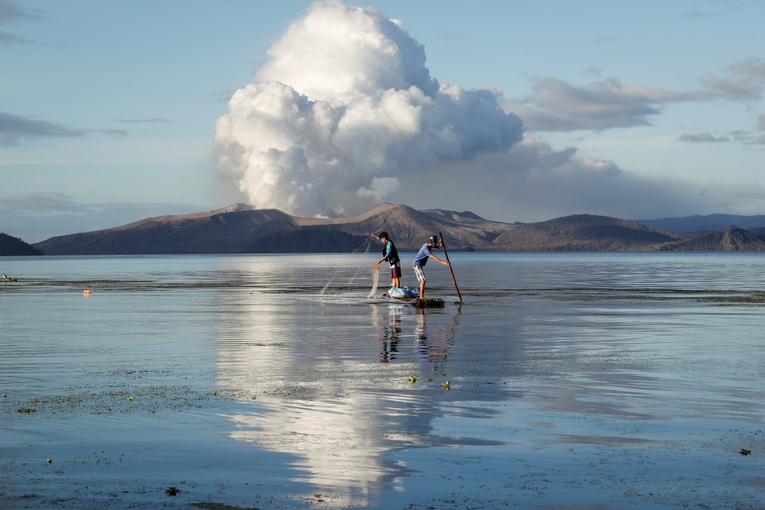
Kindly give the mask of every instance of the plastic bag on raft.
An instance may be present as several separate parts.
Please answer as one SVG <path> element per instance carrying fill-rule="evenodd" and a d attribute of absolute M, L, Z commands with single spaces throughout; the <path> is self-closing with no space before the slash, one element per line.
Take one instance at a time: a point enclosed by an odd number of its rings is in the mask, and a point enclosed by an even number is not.
<path fill-rule="evenodd" d="M 389 291 L 389 296 L 393 298 L 402 298 L 406 297 L 405 290 L 401 288 L 396 287 L 392 287 Z"/>

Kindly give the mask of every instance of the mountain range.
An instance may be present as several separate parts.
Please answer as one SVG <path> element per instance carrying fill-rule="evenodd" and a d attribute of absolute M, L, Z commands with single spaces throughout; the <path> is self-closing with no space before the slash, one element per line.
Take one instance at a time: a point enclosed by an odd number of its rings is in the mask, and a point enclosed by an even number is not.
<path fill-rule="evenodd" d="M 201 213 L 150 218 L 114 228 L 54 237 L 32 246 L 50 255 L 249 253 L 286 253 L 357 252 L 379 247 L 370 234 L 387 230 L 400 251 L 415 251 L 432 235 L 443 234 L 448 249 L 459 251 L 648 251 L 671 250 L 765 250 L 765 215 L 758 228 L 743 229 L 730 225 L 719 231 L 690 234 L 674 232 L 660 227 L 678 219 L 653 220 L 653 225 L 603 216 L 579 214 L 537 223 L 506 223 L 487 220 L 469 212 L 459 212 L 439 209 L 417 210 L 405 205 L 384 204 L 362 215 L 349 218 L 308 218 L 296 217 L 275 209 L 257 209 L 245 204 L 235 204 L 225 208 Z M 696 229 L 702 223 L 697 221 L 692 228 Z"/>

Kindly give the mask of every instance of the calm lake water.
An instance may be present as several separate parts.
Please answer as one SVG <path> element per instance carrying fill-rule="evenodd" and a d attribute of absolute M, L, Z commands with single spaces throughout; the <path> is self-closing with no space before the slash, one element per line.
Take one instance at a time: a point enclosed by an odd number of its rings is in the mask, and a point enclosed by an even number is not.
<path fill-rule="evenodd" d="M 765 508 L 765 253 L 449 254 L 464 302 L 460 305 L 447 267 L 427 264 L 428 296 L 445 298 L 445 308 L 421 310 L 380 297 L 369 299 L 377 253 L 336 255 L 149 256 L 0 258 L 0 271 L 19 280 L 0 284 L 0 309 L 3 319 L 0 364 L 0 508 L 212 508 L 212 503 L 256 508 Z M 402 284 L 417 287 L 411 267 L 405 262 Z M 381 268 L 377 297 L 386 291 L 390 275 Z"/>

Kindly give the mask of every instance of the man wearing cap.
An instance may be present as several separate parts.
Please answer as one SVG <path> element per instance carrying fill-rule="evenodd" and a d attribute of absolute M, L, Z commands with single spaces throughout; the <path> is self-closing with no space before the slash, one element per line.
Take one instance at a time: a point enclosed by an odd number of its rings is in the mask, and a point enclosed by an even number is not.
<path fill-rule="evenodd" d="M 375 267 L 378 268 L 381 263 L 387 260 L 390 266 L 392 282 L 391 285 L 396 288 L 400 287 L 401 270 L 400 261 L 395 245 L 389 238 L 388 232 L 384 231 L 379 234 L 380 235 L 370 234 L 375 238 L 380 240 L 383 244 L 382 255 L 384 256 L 376 263 Z"/>
<path fill-rule="evenodd" d="M 413 268 L 419 284 L 419 299 L 426 299 L 424 294 L 426 279 L 423 269 L 429 258 L 432 258 L 441 264 L 449 266 L 449 262 L 441 260 L 432 253 L 432 248 L 441 246 L 437 236 L 434 235 L 429 238 L 428 242 L 423 245 L 415 257 L 413 264 Z"/>

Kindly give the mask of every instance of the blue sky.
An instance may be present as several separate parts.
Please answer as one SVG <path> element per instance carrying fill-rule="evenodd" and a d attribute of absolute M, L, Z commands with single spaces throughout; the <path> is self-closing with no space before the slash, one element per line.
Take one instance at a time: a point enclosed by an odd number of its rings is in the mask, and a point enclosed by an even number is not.
<path fill-rule="evenodd" d="M 304 215 L 356 214 L 386 201 L 424 208 L 466 210 L 499 221 L 540 221 L 578 212 L 636 219 L 716 213 L 765 214 L 765 67 L 764 2 L 749 0 L 615 2 L 611 1 L 393 0 L 317 4 L 296 0 L 176 0 L 123 2 L 96 0 L 0 0 L 0 230 L 33 243 L 52 236 L 116 226 L 151 216 L 216 209 L 238 201 Z M 318 128 L 295 134 L 307 121 Z M 290 118 L 296 107 L 304 117 Z"/>

